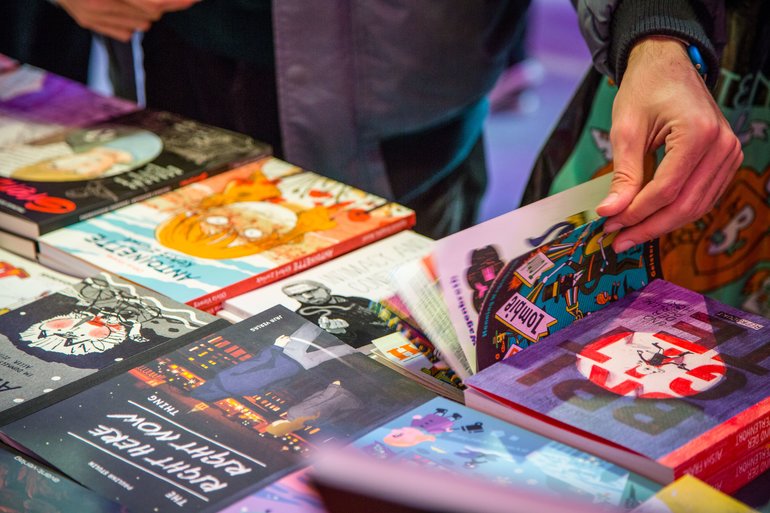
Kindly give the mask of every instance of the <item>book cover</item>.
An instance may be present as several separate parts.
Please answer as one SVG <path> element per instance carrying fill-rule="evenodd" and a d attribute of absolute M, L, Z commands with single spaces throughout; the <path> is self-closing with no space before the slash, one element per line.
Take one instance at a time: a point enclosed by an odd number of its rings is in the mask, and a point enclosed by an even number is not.
<path fill-rule="evenodd" d="M 432 397 L 425 389 L 379 364 L 284 307 L 277 306 L 243 322 L 221 330 L 2 428 L 5 437 L 39 456 L 92 489 L 134 511 L 217 511 L 300 467 L 318 447 L 332 442 L 345 443 Z"/>
<path fill-rule="evenodd" d="M 632 513 L 751 513 L 757 511 L 750 507 L 710 486 L 702 481 L 690 475 L 684 475 L 661 490 L 632 511 Z"/>
<path fill-rule="evenodd" d="M 646 287 L 545 338 L 533 346 L 480 372 L 465 383 L 477 393 L 465 395 L 469 404 L 482 408 L 498 407 L 495 413 L 522 425 L 528 425 L 566 443 L 579 444 L 665 484 L 686 472 L 702 478 L 748 454 L 770 440 L 769 420 L 770 322 L 766 318 L 743 312 L 662 280 L 655 280 Z"/>
<path fill-rule="evenodd" d="M 219 513 L 328 513 L 323 501 L 311 481 L 310 473 L 308 468 L 303 468 L 282 478 L 222 509 Z"/>
<path fill-rule="evenodd" d="M 129 513 L 126 509 L 115 503 L 101 497 L 56 471 L 6 446 L 0 446 L 0 510 L 4 513 L 56 513 L 60 512 L 97 513 Z"/>
<path fill-rule="evenodd" d="M 100 274 L 50 293 L 39 299 L 17 307 L 0 316 L 0 424 L 20 417 L 70 395 L 111 375 L 153 358 L 165 343 L 179 343 L 187 337 L 198 337 L 228 323 L 209 314 L 196 310 L 108 274 Z"/>
<path fill-rule="evenodd" d="M 609 305 L 660 276 L 658 245 L 656 240 L 635 246 L 619 254 L 615 253 L 611 245 L 615 235 L 603 233 L 604 218 L 582 226 L 508 262 L 487 290 L 479 315 L 476 348 L 478 370 L 482 369 L 536 343 L 543 338 Z"/>
<path fill-rule="evenodd" d="M 9 66 L 3 71 L 0 61 L 0 108 L 0 148 L 25 143 L 45 137 L 69 128 L 80 127 L 140 109 L 138 105 L 119 98 L 105 96 L 97 93 L 82 84 L 28 64 Z"/>
<path fill-rule="evenodd" d="M 225 300 L 294 274 L 354 249 L 409 227 L 414 221 L 413 211 L 378 197 L 273 158 L 265 158 L 164 194 L 56 231 L 40 239 L 41 255 L 49 252 L 57 258 L 68 258 L 112 272 L 198 308 L 215 309 Z"/>
<path fill-rule="evenodd" d="M 33 301 L 56 291 L 77 283 L 77 279 L 44 267 L 32 261 L 0 249 L 0 315 L 28 302 Z"/>
<path fill-rule="evenodd" d="M 478 319 L 482 303 L 495 278 L 509 261 L 568 232 L 596 218 L 594 209 L 607 193 L 611 176 L 607 175 L 577 186 L 564 192 L 514 210 L 508 213 L 445 237 L 436 241 L 432 256 L 441 291 L 451 322 L 463 351 L 473 372 L 478 370 L 476 362 L 476 344 Z"/>
<path fill-rule="evenodd" d="M 254 159 L 269 152 L 269 147 L 244 135 L 206 125 L 165 112 L 142 110 L 105 121 L 56 133 L 45 138 L 0 149 L 0 219 L 7 230 L 31 238 L 102 212 L 111 210 L 191 181 L 205 178 L 239 162 Z"/>
<path fill-rule="evenodd" d="M 376 460 L 407 462 L 431 473 L 437 472 L 475 478 L 558 498 L 578 500 L 592 504 L 596 510 L 630 509 L 656 492 L 660 486 L 617 465 L 443 398 L 436 398 L 382 425 L 351 444 Z"/>
<path fill-rule="evenodd" d="M 333 312 L 344 312 L 350 309 L 353 302 L 366 304 L 370 301 L 381 302 L 396 294 L 391 274 L 394 269 L 405 262 L 421 258 L 428 254 L 433 247 L 433 241 L 411 230 L 405 230 L 372 243 L 332 260 L 306 270 L 280 282 L 265 286 L 257 290 L 228 299 L 223 304 L 223 309 L 228 310 L 242 318 L 247 318 L 275 304 L 281 304 L 311 320 L 316 320 L 323 316 L 334 317 Z M 345 339 L 345 332 L 334 333 L 338 338 Z M 327 299 L 316 298 L 319 294 Z M 341 298 L 351 298 L 347 302 Z M 329 291 L 325 296 L 323 290 Z M 339 297 L 339 302 L 333 299 Z"/>

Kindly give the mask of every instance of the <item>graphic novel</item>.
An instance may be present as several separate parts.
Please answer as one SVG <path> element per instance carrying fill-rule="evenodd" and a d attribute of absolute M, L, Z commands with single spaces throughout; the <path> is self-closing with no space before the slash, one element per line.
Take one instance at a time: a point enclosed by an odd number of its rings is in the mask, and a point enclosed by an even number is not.
<path fill-rule="evenodd" d="M 377 460 L 386 460 L 404 462 L 422 468 L 426 473 L 437 472 L 473 477 L 564 499 L 580 499 L 594 505 L 597 510 L 619 511 L 631 509 L 660 489 L 659 485 L 612 463 L 443 398 L 436 398 L 378 427 L 351 444 Z"/>
<path fill-rule="evenodd" d="M 770 418 L 770 381 L 766 380 L 770 367 L 770 320 L 743 312 L 662 280 L 653 280 L 649 285 L 545 338 L 533 346 L 487 368 L 466 382 L 472 392 L 466 392 L 467 404 L 547 434 L 553 438 L 591 451 L 665 484 L 686 472 L 704 479 L 726 465 L 741 460 L 770 439 L 767 423 Z"/>
<path fill-rule="evenodd" d="M 424 388 L 384 367 L 284 307 L 277 306 L 243 322 L 221 330 L 4 427 L 3 435 L 96 491 L 135 511 L 217 511 L 305 464 L 319 446 L 329 443 L 346 443 L 432 397 Z"/>
<path fill-rule="evenodd" d="M 183 337 L 199 337 L 227 323 L 208 314 L 196 310 L 108 274 L 99 274 L 51 293 L 35 301 L 26 303 L 0 316 L 0 424 L 50 404 L 115 373 L 152 358 L 169 341 Z"/>
<path fill-rule="evenodd" d="M 415 218 L 412 210 L 273 158 L 264 158 L 202 181 L 56 231 L 41 239 L 41 255 L 67 260 L 67 268 L 89 266 L 105 269 L 195 307 L 215 309 L 227 298 L 247 292 L 409 227 Z"/>
<path fill-rule="evenodd" d="M 0 216 L 4 229 L 31 238 L 102 212 L 111 210 L 191 181 L 202 179 L 244 161 L 251 160 L 269 153 L 269 147 L 244 135 L 202 124 L 170 113 L 142 110 L 80 128 L 72 128 L 35 141 L 17 144 L 0 149 Z"/>
<path fill-rule="evenodd" d="M 78 282 L 76 278 L 48 269 L 34 262 L 0 249 L 0 315 L 28 302 L 38 299 L 53 292 Z"/>
<path fill-rule="evenodd" d="M 497 276 L 488 289 L 479 315 L 476 350 L 478 366 L 480 370 L 529 346 L 567 326 L 573 322 L 609 305 L 660 276 L 656 240 L 636 246 L 620 254 L 615 253 L 611 246 L 616 234 L 604 234 L 603 229 L 604 219 L 597 219 L 509 262 Z"/>

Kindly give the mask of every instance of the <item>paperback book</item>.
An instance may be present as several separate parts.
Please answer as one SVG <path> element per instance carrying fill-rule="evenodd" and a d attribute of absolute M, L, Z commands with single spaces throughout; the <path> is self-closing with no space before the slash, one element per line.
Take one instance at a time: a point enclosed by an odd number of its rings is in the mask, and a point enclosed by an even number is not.
<path fill-rule="evenodd" d="M 4 438 L 35 454 L 98 493 L 134 511 L 218 511 L 308 463 L 306 459 L 326 443 L 347 443 L 434 396 L 422 387 L 384 367 L 284 307 L 276 306 L 243 322 L 218 331 L 2 428 Z"/>
<path fill-rule="evenodd" d="M 0 221 L 6 230 L 31 239 L 80 220 L 117 208 L 195 180 L 200 180 L 241 162 L 252 160 L 269 153 L 269 147 L 246 136 L 199 123 L 170 113 L 142 110 L 83 127 L 58 132 L 48 137 L 0 149 Z"/>
<path fill-rule="evenodd" d="M 608 306 L 660 276 L 658 239 L 634 246 L 619 254 L 614 252 L 611 245 L 616 235 L 603 232 L 604 219 L 600 218 L 561 236 L 508 262 L 488 288 L 479 314 L 476 344 L 477 366 L 481 370 L 530 346 L 574 322 Z"/>
<path fill-rule="evenodd" d="M 720 469 L 744 460 L 770 440 L 770 430 L 766 429 L 770 410 L 770 382 L 766 379 L 770 364 L 770 320 L 743 312 L 662 280 L 654 280 L 649 285 L 545 338 L 533 346 L 487 368 L 467 381 L 466 404 L 614 461 L 663 484 L 687 473 L 706 480 Z"/>
<path fill-rule="evenodd" d="M 79 280 L 68 275 L 63 274 L 44 267 L 32 261 L 0 249 L 0 315 L 28 302 L 36 300 L 51 293 L 74 284 Z"/>
<path fill-rule="evenodd" d="M 566 512 L 581 507 L 586 511 L 629 511 L 661 489 L 659 485 L 612 463 L 443 398 L 435 398 L 378 427 L 351 444 L 357 453 L 342 449 L 325 452 L 312 473 L 321 482 L 333 481 L 347 483 L 348 492 L 389 499 L 397 503 L 410 497 L 434 506 L 424 511 L 454 511 L 446 506 L 440 507 L 436 491 L 441 495 L 457 488 L 471 487 L 467 498 L 479 501 L 484 489 L 483 484 L 507 489 L 512 507 L 517 493 L 525 497 L 540 497 L 543 505 L 559 502 Z M 411 472 L 416 478 L 411 482 L 404 478 Z M 507 505 L 498 503 L 499 512 Z M 478 511 L 471 508 L 462 511 Z"/>
<path fill-rule="evenodd" d="M 284 278 L 409 227 L 414 223 L 414 211 L 328 178 L 269 157 L 126 207 L 67 227 L 42 237 L 40 241 L 41 262 L 88 273 L 95 269 L 105 269 L 195 307 L 216 310 L 227 299 Z"/>
<path fill-rule="evenodd" d="M 43 298 L 17 306 L 0 317 L 0 425 L 40 409 L 150 359 L 178 344 L 200 337 L 228 323 L 211 315 L 196 310 L 108 274 L 101 274 L 47 293 Z"/>
<path fill-rule="evenodd" d="M 754 509 L 690 475 L 684 475 L 661 490 L 632 511 L 632 513 L 757 513 Z"/>
<path fill-rule="evenodd" d="M 30 142 L 70 128 L 81 127 L 140 109 L 138 105 L 119 98 L 104 96 L 93 91 L 84 85 L 55 74 L 27 64 L 9 66 L 3 70 L 3 62 L 0 62 L 0 148 Z"/>
<path fill-rule="evenodd" d="M 126 509 L 115 503 L 101 497 L 63 475 L 6 446 L 0 446 L 0 510 L 4 513 L 55 513 L 59 512 L 98 513 L 129 513 Z"/>

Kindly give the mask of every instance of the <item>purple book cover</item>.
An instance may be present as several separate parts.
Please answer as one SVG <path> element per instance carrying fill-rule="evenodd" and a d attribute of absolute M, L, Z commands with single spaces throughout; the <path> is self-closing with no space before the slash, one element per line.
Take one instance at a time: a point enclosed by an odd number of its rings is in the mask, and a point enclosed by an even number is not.
<path fill-rule="evenodd" d="M 770 320 L 743 312 L 662 280 L 655 280 L 644 288 L 542 340 L 536 345 L 486 369 L 467 382 L 471 387 L 600 437 L 669 466 L 716 464 L 718 459 L 735 457 L 770 436 L 770 432 L 746 428 L 751 421 L 756 428 L 768 412 L 767 399 L 770 394 Z M 718 443 L 729 444 L 722 452 L 713 450 Z M 713 457 L 707 462 L 701 458 L 710 451 Z M 707 470 L 701 467 L 691 467 L 695 472 Z M 723 423 L 740 414 L 728 426 Z"/>

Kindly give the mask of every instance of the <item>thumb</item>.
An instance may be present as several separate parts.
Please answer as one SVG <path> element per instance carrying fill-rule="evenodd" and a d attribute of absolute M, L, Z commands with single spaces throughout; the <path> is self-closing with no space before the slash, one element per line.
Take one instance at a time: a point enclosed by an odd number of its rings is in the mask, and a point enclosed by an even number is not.
<path fill-rule="evenodd" d="M 609 217 L 619 214 L 629 206 L 643 185 L 644 179 L 644 162 L 646 134 L 639 133 L 637 127 L 630 130 L 620 128 L 616 129 L 614 125 L 610 135 L 613 153 L 613 176 L 608 194 L 596 209 L 597 214 L 603 217 Z"/>

